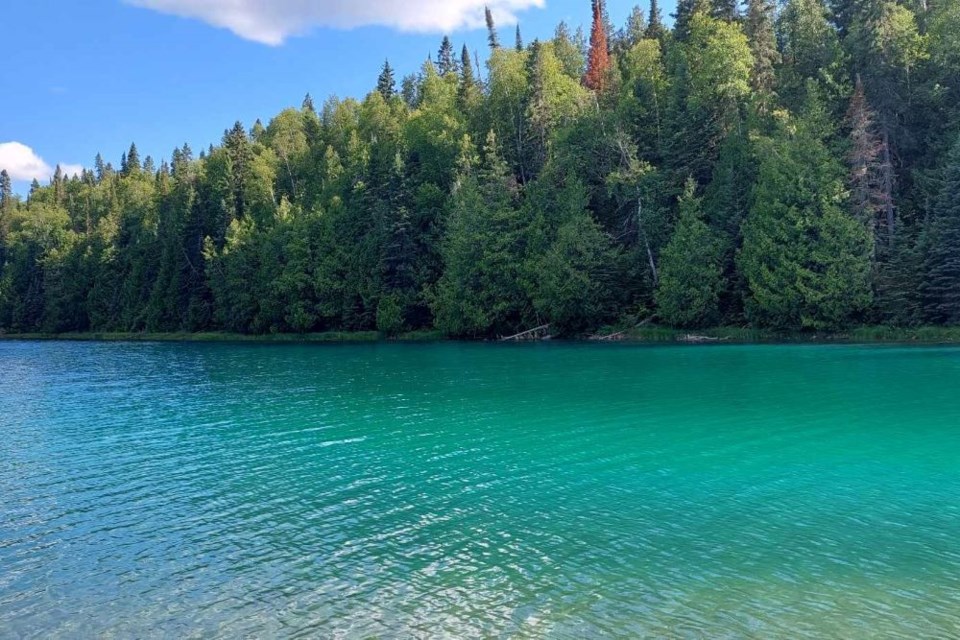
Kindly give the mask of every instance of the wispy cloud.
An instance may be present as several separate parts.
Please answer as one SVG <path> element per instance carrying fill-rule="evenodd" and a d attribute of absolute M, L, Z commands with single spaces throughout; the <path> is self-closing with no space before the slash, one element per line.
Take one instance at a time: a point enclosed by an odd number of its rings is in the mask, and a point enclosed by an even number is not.
<path fill-rule="evenodd" d="M 314 27 L 350 28 L 364 26 L 384 26 L 410 32 L 448 32 L 465 28 L 476 28 L 483 25 L 484 6 L 488 5 L 498 22 L 509 24 L 517 21 L 517 12 L 545 5 L 546 0 L 123 0 L 129 4 L 183 17 L 201 20 L 214 26 L 227 29 L 246 39 L 272 46 L 280 45 L 291 36 L 305 35 Z"/>
<path fill-rule="evenodd" d="M 56 170 L 52 167 L 30 147 L 19 142 L 0 142 L 0 169 L 7 171 L 13 181 L 48 180 Z M 66 176 L 79 175 L 83 170 L 84 166 L 76 164 L 60 163 L 61 169 Z"/>

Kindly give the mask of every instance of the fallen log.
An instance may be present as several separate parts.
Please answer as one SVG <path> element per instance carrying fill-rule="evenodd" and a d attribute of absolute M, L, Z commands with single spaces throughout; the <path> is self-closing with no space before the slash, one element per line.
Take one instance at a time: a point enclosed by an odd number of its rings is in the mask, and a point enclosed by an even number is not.
<path fill-rule="evenodd" d="M 551 325 L 547 324 L 510 336 L 501 338 L 500 342 L 517 341 L 536 339 L 546 339 L 551 337 L 545 333 L 549 330 L 550 326 Z"/>

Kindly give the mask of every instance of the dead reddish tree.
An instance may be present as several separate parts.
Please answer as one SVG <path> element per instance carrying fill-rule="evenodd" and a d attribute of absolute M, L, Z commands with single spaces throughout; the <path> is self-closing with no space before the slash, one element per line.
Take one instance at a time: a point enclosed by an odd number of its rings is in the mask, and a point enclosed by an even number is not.
<path fill-rule="evenodd" d="M 892 192 L 894 179 L 888 144 L 876 131 L 874 113 L 868 103 L 862 82 L 858 76 L 847 116 L 851 143 L 849 152 L 851 199 L 854 214 L 877 231 L 884 225 L 887 236 L 893 235 L 895 220 Z"/>
<path fill-rule="evenodd" d="M 593 14 L 593 19 L 590 40 L 590 47 L 587 70 L 583 80 L 585 86 L 595 91 L 602 91 L 606 81 L 610 66 L 610 57 L 608 40 L 604 17 L 604 0 L 593 0 L 592 4 Z"/>

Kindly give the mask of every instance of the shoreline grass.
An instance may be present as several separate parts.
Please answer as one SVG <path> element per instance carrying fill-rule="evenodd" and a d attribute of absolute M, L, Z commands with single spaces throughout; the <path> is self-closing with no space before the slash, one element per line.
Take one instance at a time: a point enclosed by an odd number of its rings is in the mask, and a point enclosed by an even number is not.
<path fill-rule="evenodd" d="M 611 342 L 619 344 L 783 344 L 912 344 L 920 345 L 960 344 L 960 327 L 929 327 L 901 328 L 878 326 L 859 327 L 844 331 L 832 332 L 791 333 L 736 327 L 721 327 L 694 331 L 654 326 L 630 329 Z M 296 334 L 270 334 L 256 335 L 219 332 L 89 332 L 52 334 L 44 333 L 0 333 L 0 340 L 15 341 L 138 342 L 242 343 L 333 344 L 391 342 L 414 343 L 456 341 L 435 330 L 420 330 L 389 337 L 375 331 L 355 332 L 331 332 Z M 586 342 L 587 338 L 575 339 L 562 342 Z"/>

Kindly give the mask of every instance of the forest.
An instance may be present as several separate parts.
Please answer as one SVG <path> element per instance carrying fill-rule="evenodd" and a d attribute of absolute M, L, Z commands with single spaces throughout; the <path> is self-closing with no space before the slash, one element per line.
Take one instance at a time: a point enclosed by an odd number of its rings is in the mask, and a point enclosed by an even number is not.
<path fill-rule="evenodd" d="M 371 72 L 371 92 L 364 99 L 305 100 L 268 121 L 233 125 L 208 149 L 175 148 L 167 161 L 142 157 L 133 143 L 116 165 L 98 155 L 92 168 L 69 178 L 58 169 L 48 185 L 35 182 L 25 197 L 14 194 L 8 174 L 0 173 L 0 332 L 12 333 L 219 331 L 246 334 L 377 330 L 388 336 L 426 328 L 462 338 L 497 337 L 549 323 L 555 335 L 578 336 L 646 321 L 677 328 L 749 327 L 791 332 L 836 331 L 855 326 L 932 326 L 960 324 L 960 1 L 938 0 L 681 0 L 669 28 L 656 1 L 633 10 L 626 25 L 611 25 L 603 0 L 593 0 L 590 30 L 559 24 L 551 40 L 524 41 L 520 26 L 504 34 L 487 11 L 489 49 L 473 52 L 443 37 L 437 54 L 416 73 L 400 78 L 388 62 Z"/>

